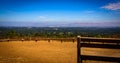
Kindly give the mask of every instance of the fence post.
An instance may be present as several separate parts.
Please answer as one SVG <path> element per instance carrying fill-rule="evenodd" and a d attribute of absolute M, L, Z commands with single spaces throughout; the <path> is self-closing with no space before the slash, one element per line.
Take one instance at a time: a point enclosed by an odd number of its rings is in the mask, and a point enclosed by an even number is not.
<path fill-rule="evenodd" d="M 23 37 L 22 40 L 21 38 L 22 42 L 24 41 Z"/>
<path fill-rule="evenodd" d="M 73 40 L 73 44 L 75 42 L 74 38 Z"/>
<path fill-rule="evenodd" d="M 48 42 L 50 42 L 50 39 L 48 37 Z"/>
<path fill-rule="evenodd" d="M 81 47 L 80 42 L 81 40 L 81 36 L 77 36 L 77 63 L 82 63 L 81 54 Z"/>

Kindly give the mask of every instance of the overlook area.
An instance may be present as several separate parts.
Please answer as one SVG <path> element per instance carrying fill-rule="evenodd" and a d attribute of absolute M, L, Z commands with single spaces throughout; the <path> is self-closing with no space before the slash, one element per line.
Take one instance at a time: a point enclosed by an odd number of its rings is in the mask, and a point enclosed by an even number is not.
<path fill-rule="evenodd" d="M 120 0 L 0 0 L 0 63 L 120 63 Z"/>

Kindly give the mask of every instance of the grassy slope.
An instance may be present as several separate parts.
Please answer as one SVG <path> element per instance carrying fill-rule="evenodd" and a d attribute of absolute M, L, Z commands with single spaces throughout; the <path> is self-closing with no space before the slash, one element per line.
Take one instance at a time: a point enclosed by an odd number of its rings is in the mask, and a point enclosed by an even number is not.
<path fill-rule="evenodd" d="M 76 63 L 76 43 L 70 42 L 63 42 L 63 43 L 55 41 L 48 43 L 50 42 L 44 41 L 37 41 L 39 42 L 31 41 L 25 41 L 23 42 L 19 41 L 15 41 L 13 42 L 1 42 L 0 45 L 0 63 Z M 113 56 L 120 57 L 120 50 L 113 50 L 107 49 L 103 49 L 97 48 L 99 49 L 91 48 L 93 49 L 87 48 L 83 48 L 82 54 L 102 55 L 109 56 Z"/>

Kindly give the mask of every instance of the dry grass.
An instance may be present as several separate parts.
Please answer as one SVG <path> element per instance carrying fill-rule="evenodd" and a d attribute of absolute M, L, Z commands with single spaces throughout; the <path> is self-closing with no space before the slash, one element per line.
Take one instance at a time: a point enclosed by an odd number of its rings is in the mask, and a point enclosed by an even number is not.
<path fill-rule="evenodd" d="M 14 41 L 12 42 L 0 42 L 0 63 L 76 63 L 76 41 L 75 43 L 71 42 L 61 42 L 63 43 L 56 41 L 50 42 L 50 43 L 46 41 L 37 41 L 39 42 L 31 41 L 23 41 L 25 42 L 19 41 Z M 96 48 L 98 49 L 92 48 L 93 49 L 87 48 L 83 48 L 82 54 L 86 54 L 99 55 L 111 56 L 120 57 L 120 50 L 116 50 L 104 49 Z M 95 63 L 95 61 L 89 62 L 91 61 L 83 61 L 86 63 Z"/>

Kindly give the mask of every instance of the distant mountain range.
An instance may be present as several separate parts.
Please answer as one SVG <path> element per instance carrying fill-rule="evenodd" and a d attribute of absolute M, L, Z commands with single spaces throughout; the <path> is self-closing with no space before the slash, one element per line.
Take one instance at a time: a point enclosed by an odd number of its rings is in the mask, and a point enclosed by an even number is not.
<path fill-rule="evenodd" d="M 72 23 L 67 22 L 63 23 L 64 22 L 5 22 L 1 21 L 0 24 L 0 26 L 9 26 L 22 27 L 120 27 L 120 23 L 108 22 L 95 23 L 93 22 L 70 22 Z"/>

